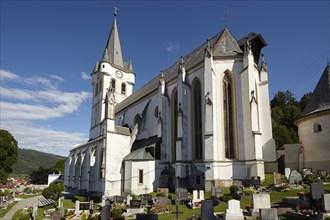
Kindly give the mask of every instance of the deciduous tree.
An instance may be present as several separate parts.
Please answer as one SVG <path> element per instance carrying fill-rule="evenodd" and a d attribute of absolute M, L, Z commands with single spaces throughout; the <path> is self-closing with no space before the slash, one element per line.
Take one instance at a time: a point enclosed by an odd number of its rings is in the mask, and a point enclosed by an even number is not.
<path fill-rule="evenodd" d="M 12 170 L 12 165 L 17 161 L 18 155 L 18 144 L 17 142 L 11 133 L 6 130 L 0 129 L 0 183 L 4 184 L 5 182 L 6 184 L 8 175 Z"/>

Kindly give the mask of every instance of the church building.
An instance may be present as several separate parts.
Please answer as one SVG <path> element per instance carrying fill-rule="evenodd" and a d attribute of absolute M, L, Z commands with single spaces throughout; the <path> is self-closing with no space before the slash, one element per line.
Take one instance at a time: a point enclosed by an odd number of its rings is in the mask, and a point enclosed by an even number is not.
<path fill-rule="evenodd" d="M 91 74 L 93 91 L 89 137 L 89 141 L 71 149 L 65 164 L 64 184 L 67 190 L 73 193 L 95 195 L 101 197 L 120 195 L 124 192 L 134 194 L 150 193 L 160 187 L 165 187 L 173 191 L 178 187 L 211 190 L 212 186 L 229 185 L 235 180 L 249 179 L 253 176 L 259 176 L 264 179 L 265 167 L 276 160 L 275 145 L 272 135 L 271 116 L 270 112 L 267 65 L 261 50 L 267 45 L 261 34 L 251 33 L 238 40 L 226 28 L 207 40 L 187 55 L 183 56 L 140 88 L 134 92 L 135 77 L 139 77 L 139 73 L 134 72 L 132 62 L 124 60 L 117 24 L 117 14 L 115 13 L 112 29 L 104 50 L 103 57 L 95 66 Z"/>

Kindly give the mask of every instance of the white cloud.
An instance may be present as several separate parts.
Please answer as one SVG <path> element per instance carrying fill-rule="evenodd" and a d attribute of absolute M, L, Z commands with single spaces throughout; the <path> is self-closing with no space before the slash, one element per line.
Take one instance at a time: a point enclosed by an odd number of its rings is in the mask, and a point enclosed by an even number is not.
<path fill-rule="evenodd" d="M 40 77 L 32 77 L 24 78 L 8 71 L 1 70 L 1 77 L 5 80 L 11 80 L 15 83 L 19 83 L 20 87 L 28 85 L 33 89 L 21 88 L 10 88 L 2 86 L 0 88 L 1 97 L 0 106 L 0 127 L 11 132 L 19 143 L 19 147 L 24 148 L 28 148 L 56 154 L 67 155 L 70 148 L 75 145 L 83 143 L 87 139 L 83 133 L 73 133 L 62 131 L 55 131 L 49 126 L 44 127 L 37 123 L 41 120 L 44 121 L 56 118 L 65 117 L 72 113 L 77 112 L 84 102 L 91 97 L 90 93 L 85 91 L 77 92 L 65 92 L 58 90 L 54 81 L 61 82 L 66 82 L 63 78 L 52 74 L 50 78 Z M 41 85 L 47 88 L 40 88 Z"/>
<path fill-rule="evenodd" d="M 85 72 L 81 72 L 82 79 L 85 80 L 89 80 L 92 78 Z"/>
<path fill-rule="evenodd" d="M 11 72 L 4 70 L 0 69 L 0 80 L 2 81 L 9 80 L 13 80 L 19 78 L 18 75 L 15 74 Z"/>
<path fill-rule="evenodd" d="M 168 46 L 166 48 L 167 51 L 170 52 L 176 50 L 178 50 L 180 48 L 180 44 L 176 43 L 170 42 Z"/>

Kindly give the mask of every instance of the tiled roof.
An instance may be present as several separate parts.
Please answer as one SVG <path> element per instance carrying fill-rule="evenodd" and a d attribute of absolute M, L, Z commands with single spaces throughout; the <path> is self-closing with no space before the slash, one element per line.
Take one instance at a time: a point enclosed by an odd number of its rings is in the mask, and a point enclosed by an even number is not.
<path fill-rule="evenodd" d="M 318 112 L 330 109 L 330 65 L 328 64 L 325 69 L 316 86 L 310 99 L 303 112 L 303 116 L 309 115 Z"/>
<path fill-rule="evenodd" d="M 242 53 L 240 46 L 230 32 L 226 28 L 211 38 L 210 37 L 209 42 L 204 43 L 188 54 L 183 57 L 184 62 L 186 70 L 188 71 L 203 61 L 205 57 L 205 51 L 208 46 L 208 43 L 213 50 L 214 56 L 226 56 L 237 55 Z M 131 104 L 135 102 L 158 89 L 160 74 L 158 75 L 120 103 L 116 107 L 116 113 L 121 111 Z M 166 83 L 167 82 L 177 77 L 179 69 L 180 62 L 180 58 L 179 60 L 163 72 Z M 223 38 L 226 43 L 223 43 Z"/>

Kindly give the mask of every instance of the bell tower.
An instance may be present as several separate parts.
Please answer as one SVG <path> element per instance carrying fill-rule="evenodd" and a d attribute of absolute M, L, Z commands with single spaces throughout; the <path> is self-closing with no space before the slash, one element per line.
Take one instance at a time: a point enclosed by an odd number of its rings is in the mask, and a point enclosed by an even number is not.
<path fill-rule="evenodd" d="M 114 6 L 114 20 L 111 31 L 104 50 L 102 58 L 100 61 L 96 62 L 93 72 L 91 74 L 92 78 L 93 96 L 91 115 L 90 139 L 94 139 L 102 135 L 101 124 L 105 118 L 105 106 L 107 90 L 111 87 L 114 95 L 115 105 L 119 103 L 132 94 L 135 81 L 135 75 L 133 69 L 132 61 L 124 61 L 117 23 L 117 8 Z"/>

